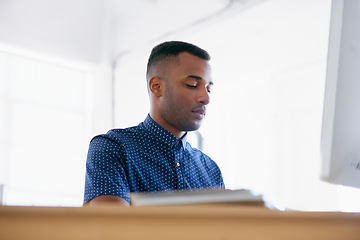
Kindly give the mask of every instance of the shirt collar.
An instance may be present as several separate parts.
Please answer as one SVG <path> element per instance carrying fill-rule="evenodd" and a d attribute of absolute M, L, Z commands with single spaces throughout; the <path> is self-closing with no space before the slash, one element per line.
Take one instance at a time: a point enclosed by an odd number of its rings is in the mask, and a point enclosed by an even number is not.
<path fill-rule="evenodd" d="M 144 129 L 148 131 L 148 132 L 156 137 L 170 146 L 172 146 L 176 144 L 179 140 L 181 141 L 183 146 L 185 147 L 186 145 L 187 133 L 181 138 L 179 139 L 152 119 L 149 114 L 148 114 L 145 120 L 142 124 Z"/>

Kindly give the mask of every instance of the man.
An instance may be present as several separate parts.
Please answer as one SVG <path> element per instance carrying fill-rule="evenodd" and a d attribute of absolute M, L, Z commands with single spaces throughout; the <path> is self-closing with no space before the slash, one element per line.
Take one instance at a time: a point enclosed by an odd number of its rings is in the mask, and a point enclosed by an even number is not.
<path fill-rule="evenodd" d="M 218 188 L 224 186 L 220 170 L 214 161 L 200 151 L 191 147 L 186 140 L 186 132 L 198 130 L 206 113 L 206 108 L 210 100 L 209 94 L 213 83 L 211 79 L 211 69 L 209 63 L 210 57 L 208 53 L 196 46 L 184 42 L 173 41 L 160 44 L 153 49 L 148 61 L 147 70 L 147 79 L 150 102 L 150 112 L 145 121 L 134 127 L 123 129 L 113 129 L 106 134 L 97 136 L 91 140 L 87 160 L 84 203 L 89 204 L 106 203 L 118 203 L 129 206 L 130 201 L 129 192 L 144 192 L 189 189 Z"/>

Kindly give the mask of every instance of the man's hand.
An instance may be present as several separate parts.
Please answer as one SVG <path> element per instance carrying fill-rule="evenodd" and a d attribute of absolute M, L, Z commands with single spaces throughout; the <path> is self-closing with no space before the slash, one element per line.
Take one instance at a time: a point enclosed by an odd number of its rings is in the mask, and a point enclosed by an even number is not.
<path fill-rule="evenodd" d="M 113 204 L 125 206 L 129 207 L 129 203 L 126 200 L 122 198 L 117 196 L 107 195 L 104 195 L 94 198 L 83 205 L 86 206 L 102 205 L 109 204 Z"/>

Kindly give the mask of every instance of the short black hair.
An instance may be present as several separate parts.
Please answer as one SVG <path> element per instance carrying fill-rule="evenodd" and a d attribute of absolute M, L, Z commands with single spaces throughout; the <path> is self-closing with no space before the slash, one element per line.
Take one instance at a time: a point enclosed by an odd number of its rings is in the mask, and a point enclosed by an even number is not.
<path fill-rule="evenodd" d="M 149 58 L 148 60 L 147 69 L 147 73 L 149 73 L 150 69 L 159 62 L 165 60 L 169 58 L 178 56 L 181 52 L 186 52 L 203 59 L 209 61 L 211 57 L 210 56 L 208 52 L 204 50 L 199 47 L 189 43 L 180 41 L 169 41 L 161 43 L 153 48 Z"/>

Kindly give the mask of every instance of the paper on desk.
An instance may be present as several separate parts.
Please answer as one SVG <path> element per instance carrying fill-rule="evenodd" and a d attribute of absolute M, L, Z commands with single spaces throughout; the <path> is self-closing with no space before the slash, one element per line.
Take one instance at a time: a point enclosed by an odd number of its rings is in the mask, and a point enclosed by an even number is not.
<path fill-rule="evenodd" d="M 190 204 L 220 203 L 234 203 L 245 204 L 264 205 L 263 196 L 246 189 L 233 190 L 223 189 L 207 189 L 205 190 L 197 190 L 165 191 L 157 192 L 135 193 L 130 194 L 131 205 L 134 206 L 157 205 L 167 205 Z"/>

